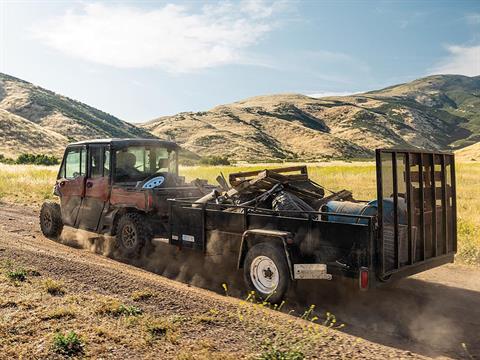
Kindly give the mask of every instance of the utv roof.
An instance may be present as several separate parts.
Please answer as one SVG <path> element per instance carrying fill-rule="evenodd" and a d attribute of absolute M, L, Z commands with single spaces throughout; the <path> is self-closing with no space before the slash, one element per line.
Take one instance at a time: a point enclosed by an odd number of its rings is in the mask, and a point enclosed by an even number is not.
<path fill-rule="evenodd" d="M 157 139 L 133 138 L 111 138 L 107 139 L 95 139 L 82 141 L 68 144 L 68 146 L 78 145 L 95 144 L 108 144 L 115 148 L 121 148 L 129 146 L 134 146 L 151 145 L 162 146 L 171 149 L 178 149 L 179 147 L 175 142 Z"/>

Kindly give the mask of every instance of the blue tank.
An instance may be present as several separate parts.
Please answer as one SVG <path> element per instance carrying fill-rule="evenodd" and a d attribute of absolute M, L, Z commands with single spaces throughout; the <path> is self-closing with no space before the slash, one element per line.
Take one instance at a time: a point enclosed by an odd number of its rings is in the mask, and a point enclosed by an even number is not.
<path fill-rule="evenodd" d="M 358 203 L 346 201 L 330 201 L 323 207 L 323 212 L 341 214 L 355 215 L 372 216 L 376 216 L 378 211 L 378 200 L 373 200 L 367 203 Z M 394 203 L 392 198 L 383 199 L 383 209 L 384 223 L 393 223 L 394 215 Z M 327 215 L 327 220 L 333 222 L 357 224 L 366 224 L 369 222 L 365 219 L 360 219 L 355 216 L 350 217 L 331 215 Z M 398 198 L 398 202 L 399 224 L 406 224 L 407 215 L 406 203 L 402 198 Z"/>
<path fill-rule="evenodd" d="M 372 205 L 369 203 L 357 203 L 345 201 L 330 201 L 323 207 L 323 212 L 340 214 L 374 216 L 377 214 L 377 207 Z M 344 216 L 328 215 L 326 220 L 341 223 L 352 223 L 367 224 L 368 220 L 364 219 L 360 219 L 355 216 L 349 217 Z"/>

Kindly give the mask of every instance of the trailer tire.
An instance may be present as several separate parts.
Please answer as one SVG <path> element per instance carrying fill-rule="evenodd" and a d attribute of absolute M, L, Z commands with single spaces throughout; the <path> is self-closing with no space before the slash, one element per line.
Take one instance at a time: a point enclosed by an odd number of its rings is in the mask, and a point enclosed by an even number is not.
<path fill-rule="evenodd" d="M 265 242 L 262 242 L 255 245 L 249 249 L 246 256 L 244 266 L 244 279 L 246 284 L 250 290 L 255 292 L 256 296 L 259 296 L 261 300 L 273 303 L 279 303 L 283 298 L 288 289 L 290 282 L 290 274 L 285 253 L 281 246 Z"/>
<path fill-rule="evenodd" d="M 40 227 L 42 232 L 45 237 L 52 239 L 58 239 L 63 229 L 63 224 L 60 205 L 58 203 L 50 202 L 43 202 L 40 212 Z"/>
<path fill-rule="evenodd" d="M 148 221 L 144 215 L 137 213 L 127 213 L 121 217 L 118 223 L 116 231 L 116 242 L 122 256 L 134 257 L 138 256 L 143 248 L 151 239 L 151 230 Z"/>

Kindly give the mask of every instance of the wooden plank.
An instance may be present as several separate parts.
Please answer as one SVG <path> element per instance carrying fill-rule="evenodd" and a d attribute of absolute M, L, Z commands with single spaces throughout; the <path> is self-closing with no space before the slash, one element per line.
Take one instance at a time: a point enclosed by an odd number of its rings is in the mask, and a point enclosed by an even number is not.
<path fill-rule="evenodd" d="M 262 172 L 267 170 L 256 170 L 252 171 L 233 173 L 229 175 L 229 181 L 232 186 L 236 186 L 240 182 L 247 180 L 252 177 L 258 176 Z M 268 169 L 268 171 L 278 173 L 276 174 L 281 174 L 290 172 L 294 172 L 299 171 L 300 175 L 304 175 L 308 177 L 307 168 L 304 164 L 300 166 L 295 166 L 279 168 L 272 169 Z"/>

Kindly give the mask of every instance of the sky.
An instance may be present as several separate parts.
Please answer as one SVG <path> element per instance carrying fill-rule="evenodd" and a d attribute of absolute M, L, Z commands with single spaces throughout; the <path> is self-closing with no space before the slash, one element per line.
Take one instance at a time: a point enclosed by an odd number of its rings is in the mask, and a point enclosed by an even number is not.
<path fill-rule="evenodd" d="M 347 94 L 377 89 L 434 74 L 480 75 L 480 1 L 288 1 L 284 0 L 194 1 L 12 1 L 0 0 L 0 71 L 88 104 L 130 122 L 141 122 L 184 111 L 200 111 L 253 96 L 278 93 L 298 93 L 315 96 Z"/>

